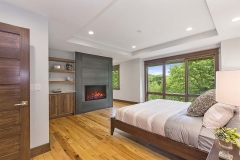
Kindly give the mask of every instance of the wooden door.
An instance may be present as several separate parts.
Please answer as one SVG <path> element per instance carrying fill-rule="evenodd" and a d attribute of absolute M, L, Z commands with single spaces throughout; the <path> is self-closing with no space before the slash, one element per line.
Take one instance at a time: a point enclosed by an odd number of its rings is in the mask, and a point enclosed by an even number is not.
<path fill-rule="evenodd" d="M 29 30 L 22 28 L 2 23 L 0 23 L 0 160 L 26 160 L 30 159 L 30 111 L 29 107 L 30 93 L 29 62 L 29 51 L 30 47 L 29 40 Z"/>
<path fill-rule="evenodd" d="M 58 109 L 59 99 L 59 95 L 55 94 L 57 95 L 54 94 L 51 94 L 49 97 L 50 102 L 49 105 L 49 114 L 50 118 L 53 117 L 57 116 L 58 114 Z"/>

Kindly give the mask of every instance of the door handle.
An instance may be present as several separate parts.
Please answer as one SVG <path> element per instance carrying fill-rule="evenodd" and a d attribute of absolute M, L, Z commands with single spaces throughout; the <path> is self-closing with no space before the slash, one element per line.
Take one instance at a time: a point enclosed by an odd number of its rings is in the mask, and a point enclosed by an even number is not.
<path fill-rule="evenodd" d="M 22 101 L 22 103 L 18 104 L 14 104 L 14 106 L 27 106 L 28 105 L 28 101 Z"/>

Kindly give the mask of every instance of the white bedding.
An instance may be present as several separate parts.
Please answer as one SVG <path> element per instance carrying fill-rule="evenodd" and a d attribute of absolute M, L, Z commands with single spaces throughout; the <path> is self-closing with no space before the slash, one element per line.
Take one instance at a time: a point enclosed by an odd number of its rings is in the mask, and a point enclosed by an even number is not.
<path fill-rule="evenodd" d="M 172 116 L 188 108 L 191 103 L 189 102 L 180 102 L 168 100 L 164 100 L 158 99 L 159 100 L 154 100 L 130 106 L 121 108 L 117 110 L 116 115 L 116 119 L 129 124 L 143 129 L 160 135 L 165 136 L 165 134 L 164 127 L 167 120 Z"/>

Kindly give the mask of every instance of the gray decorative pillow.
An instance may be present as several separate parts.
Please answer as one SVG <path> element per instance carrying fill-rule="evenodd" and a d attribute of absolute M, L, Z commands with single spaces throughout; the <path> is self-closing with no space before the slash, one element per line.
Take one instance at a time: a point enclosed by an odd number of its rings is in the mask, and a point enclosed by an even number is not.
<path fill-rule="evenodd" d="M 211 89 L 213 90 L 210 90 L 199 96 L 189 107 L 187 111 L 188 111 L 187 115 L 189 116 L 196 117 L 204 116 L 205 112 L 212 106 L 217 103 L 215 99 L 216 99 L 215 96 L 215 89 Z"/>

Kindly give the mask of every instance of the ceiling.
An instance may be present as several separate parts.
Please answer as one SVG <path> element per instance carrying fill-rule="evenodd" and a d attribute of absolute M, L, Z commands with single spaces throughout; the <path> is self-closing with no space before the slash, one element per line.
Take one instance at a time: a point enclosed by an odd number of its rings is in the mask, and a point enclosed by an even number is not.
<path fill-rule="evenodd" d="M 240 17 L 240 0 L 234 0 L 229 1 L 225 0 L 183 0 L 179 1 L 173 0 L 103 0 L 69 0 L 65 1 L 53 0 L 0 0 L 0 1 L 14 5 L 44 16 L 48 17 L 49 21 L 49 48 L 66 51 L 76 51 L 105 56 L 112 57 L 115 63 L 138 58 L 150 59 L 157 56 L 175 55 L 183 53 L 211 48 L 219 47 L 221 41 L 232 38 L 240 37 L 240 21 L 232 22 L 231 20 L 236 17 Z M 94 31 L 93 35 L 88 34 L 89 31 Z M 191 27 L 191 31 L 186 30 Z M 136 45 L 136 49 L 131 47 Z"/>

